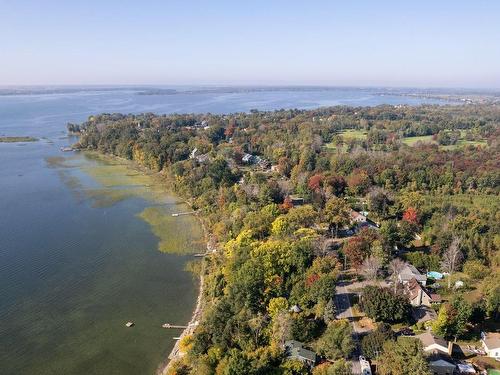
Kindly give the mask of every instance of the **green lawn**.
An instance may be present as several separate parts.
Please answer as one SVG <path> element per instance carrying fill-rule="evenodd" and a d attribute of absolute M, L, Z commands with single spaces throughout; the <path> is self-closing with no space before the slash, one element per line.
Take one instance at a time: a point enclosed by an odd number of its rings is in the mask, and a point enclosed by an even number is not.
<path fill-rule="evenodd" d="M 487 145 L 486 141 L 468 141 L 464 139 L 460 139 L 455 145 L 440 146 L 440 149 L 447 150 L 451 150 L 471 145 L 474 146 L 485 146 Z M 409 146 L 414 146 L 418 142 L 436 144 L 438 143 L 432 139 L 433 135 L 428 135 L 426 136 L 405 137 L 402 140 L 403 143 Z M 465 132 L 461 132 L 463 138 L 465 136 Z"/>
<path fill-rule="evenodd" d="M 480 146 L 484 147 L 488 145 L 486 141 L 469 141 L 461 139 L 454 145 L 440 146 L 442 149 L 447 150 L 451 150 L 471 145 L 474 146 Z"/>
<path fill-rule="evenodd" d="M 340 132 L 335 135 L 342 136 L 344 143 L 350 139 L 363 140 L 367 139 L 367 132 L 363 130 L 352 129 L 348 129 Z M 325 144 L 325 146 L 328 150 L 333 151 L 338 150 L 342 152 L 346 152 L 347 148 L 345 144 L 339 149 L 333 142 L 331 143 Z"/>
<path fill-rule="evenodd" d="M 358 139 L 365 140 L 367 136 L 367 132 L 363 130 L 349 129 L 347 129 L 337 134 L 344 138 L 344 140 L 347 139 Z"/>
<path fill-rule="evenodd" d="M 409 146 L 413 146 L 414 145 L 418 142 L 427 143 L 431 143 L 436 144 L 436 142 L 431 138 L 434 136 L 430 135 L 426 135 L 428 136 L 423 136 L 407 137 L 403 138 L 402 142 L 407 145 Z"/>

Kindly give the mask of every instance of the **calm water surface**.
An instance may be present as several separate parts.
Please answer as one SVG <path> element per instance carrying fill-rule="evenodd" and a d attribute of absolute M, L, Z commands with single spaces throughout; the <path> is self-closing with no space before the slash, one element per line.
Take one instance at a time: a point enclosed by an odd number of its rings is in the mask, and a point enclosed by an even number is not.
<path fill-rule="evenodd" d="M 188 321 L 196 299 L 197 283 L 184 267 L 191 258 L 187 253 L 200 250 L 202 235 L 198 224 L 192 217 L 183 217 L 184 222 L 162 221 L 161 249 L 169 252 L 159 251 L 159 238 L 153 234 L 155 224 L 142 218 L 152 209 L 162 212 L 166 218 L 183 207 L 175 198 L 158 188 L 150 195 L 152 181 L 133 170 L 82 154 L 62 153 L 58 149 L 75 141 L 66 137 L 65 123 L 82 121 L 92 114 L 104 112 L 138 113 L 207 112 L 217 113 L 247 111 L 251 109 L 308 108 L 329 105 L 419 104 L 423 100 L 396 96 L 376 96 L 368 92 L 356 90 L 254 92 L 244 93 L 204 93 L 155 96 L 140 96 L 131 91 L 15 96 L 0 96 L 0 135 L 40 137 L 40 141 L 33 143 L 0 144 L 0 374 L 10 375 L 79 374 L 153 374 L 173 345 L 172 338 L 180 333 L 160 329 L 163 322 L 182 323 Z M 137 325 L 130 329 L 123 327 L 129 319 Z"/>

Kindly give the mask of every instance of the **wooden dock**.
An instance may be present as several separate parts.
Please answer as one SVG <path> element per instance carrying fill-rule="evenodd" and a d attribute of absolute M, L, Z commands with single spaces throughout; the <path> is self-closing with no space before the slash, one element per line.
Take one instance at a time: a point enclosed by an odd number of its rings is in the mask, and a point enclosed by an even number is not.
<path fill-rule="evenodd" d="M 188 328 L 188 326 L 176 325 L 171 324 L 167 323 L 166 323 L 162 325 L 162 328 L 171 329 L 184 329 Z"/>
<path fill-rule="evenodd" d="M 174 213 L 173 212 L 172 217 L 175 217 L 187 215 L 196 214 L 196 211 L 187 211 L 189 212 L 184 212 Z"/>

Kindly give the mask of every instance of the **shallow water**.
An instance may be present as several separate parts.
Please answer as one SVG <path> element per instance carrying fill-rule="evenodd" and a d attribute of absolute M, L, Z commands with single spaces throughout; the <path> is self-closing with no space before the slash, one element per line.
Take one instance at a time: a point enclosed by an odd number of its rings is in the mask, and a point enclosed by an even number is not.
<path fill-rule="evenodd" d="M 216 113 L 294 107 L 306 108 L 338 104 L 366 105 L 407 103 L 418 104 L 422 100 L 395 96 L 376 96 L 368 92 L 352 90 L 333 91 L 294 91 L 234 93 L 203 93 L 157 96 L 139 96 L 130 91 L 14 96 L 0 96 L 0 136 L 35 136 L 41 141 L 30 143 L 0 144 L 0 374 L 86 374 L 152 374 L 165 357 L 179 332 L 159 328 L 163 322 L 183 323 L 188 321 L 196 299 L 197 283 L 185 269 L 186 262 L 193 258 L 186 253 L 199 251 L 203 245 L 201 229 L 193 216 L 172 218 L 170 213 L 187 209 L 160 187 L 156 180 L 121 163 L 107 161 L 80 153 L 62 153 L 58 149 L 76 141 L 66 137 L 65 123 L 84 121 L 89 115 L 102 112 L 211 112 Z M 129 319 L 137 325 L 129 330 L 123 326 Z"/>

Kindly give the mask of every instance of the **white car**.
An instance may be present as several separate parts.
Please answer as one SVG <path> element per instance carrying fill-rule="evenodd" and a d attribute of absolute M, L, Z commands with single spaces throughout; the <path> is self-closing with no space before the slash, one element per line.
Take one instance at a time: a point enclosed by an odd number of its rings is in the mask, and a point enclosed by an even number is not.
<path fill-rule="evenodd" d="M 363 375 L 372 375 L 370 363 L 366 360 L 364 356 L 359 356 L 359 360 L 361 368 L 362 374 Z"/>

